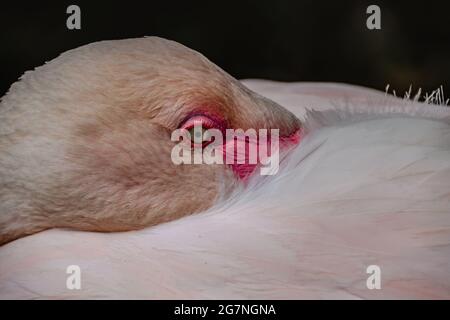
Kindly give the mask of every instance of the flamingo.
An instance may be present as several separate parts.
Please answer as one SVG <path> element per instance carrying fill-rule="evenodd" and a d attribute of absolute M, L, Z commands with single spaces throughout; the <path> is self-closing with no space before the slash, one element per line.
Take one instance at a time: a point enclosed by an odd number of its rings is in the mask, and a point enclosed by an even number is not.
<path fill-rule="evenodd" d="M 92 299 L 115 298 L 153 299 L 315 299 L 450 298 L 450 111 L 440 90 L 425 103 L 412 99 L 400 99 L 375 90 L 351 85 L 328 83 L 285 83 L 256 79 L 237 81 L 196 52 L 171 41 L 153 37 L 95 43 L 66 53 L 46 65 L 26 74 L 2 100 L 0 108 L 0 200 L 0 236 L 4 244 L 0 248 L 0 298 L 29 299 Z M 195 116 L 194 121 L 248 128 L 278 128 L 288 145 L 282 153 L 279 172 L 272 176 L 261 176 L 252 171 L 241 174 L 247 167 L 208 165 L 177 167 L 165 158 L 169 154 L 168 133 Z M 82 273 L 80 290 L 69 290 L 66 285 L 68 266 L 78 265 Z M 380 269 L 381 287 L 374 289 L 368 286 L 368 270 L 372 265 Z"/>

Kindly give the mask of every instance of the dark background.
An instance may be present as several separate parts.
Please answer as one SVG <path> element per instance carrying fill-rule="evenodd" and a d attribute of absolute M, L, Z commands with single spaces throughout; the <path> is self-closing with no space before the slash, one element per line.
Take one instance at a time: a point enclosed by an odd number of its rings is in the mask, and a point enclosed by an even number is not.
<path fill-rule="evenodd" d="M 0 3 L 0 41 L 1 51 L 0 96 L 4 94 L 12 83 L 24 72 L 54 58 L 64 51 L 93 41 L 156 35 L 172 39 L 199 51 L 237 78 L 263 78 L 284 81 L 322 81 L 345 82 L 384 90 L 387 84 L 401 94 L 411 86 L 429 91 L 450 83 L 450 14 L 449 1 L 423 1 L 419 2 L 403 1 L 251 1 L 147 1 L 143 2 L 123 1 L 78 1 L 72 0 L 51 4 L 40 1 L 29 3 Z M 378 4 L 381 8 L 381 30 L 370 31 L 366 27 L 366 9 L 369 4 Z M 70 31 L 66 27 L 66 7 L 74 3 L 81 7 L 81 30 Z"/>

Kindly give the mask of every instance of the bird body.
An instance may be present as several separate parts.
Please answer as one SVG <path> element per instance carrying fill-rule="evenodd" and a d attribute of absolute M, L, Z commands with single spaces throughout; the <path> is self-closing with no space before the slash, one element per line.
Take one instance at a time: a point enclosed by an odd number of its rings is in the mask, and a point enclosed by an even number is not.
<path fill-rule="evenodd" d="M 253 175 L 246 185 L 234 185 L 228 196 L 193 215 L 188 215 L 141 230 L 107 233 L 52 229 L 13 241 L 0 248 L 0 298 L 55 298 L 218 299 L 272 299 L 325 298 L 332 299 L 425 298 L 450 298 L 450 109 L 443 106 L 423 104 L 390 97 L 376 91 L 348 85 L 312 83 L 281 83 L 258 80 L 244 80 L 243 84 L 261 96 L 265 96 L 282 105 L 301 120 L 305 134 L 299 144 L 281 159 L 279 172 L 272 176 Z M 78 265 L 81 271 L 81 290 L 69 290 L 66 286 L 67 266 Z M 377 266 L 381 272 L 381 289 L 370 289 L 368 283 L 370 266 Z M 37 179 L 48 172 L 30 168 L 31 174 Z M 62 117 L 57 114 L 49 114 L 48 125 Z M 64 147 L 63 141 L 55 139 L 55 149 Z M 176 185 L 172 185 L 174 201 L 178 194 Z"/>

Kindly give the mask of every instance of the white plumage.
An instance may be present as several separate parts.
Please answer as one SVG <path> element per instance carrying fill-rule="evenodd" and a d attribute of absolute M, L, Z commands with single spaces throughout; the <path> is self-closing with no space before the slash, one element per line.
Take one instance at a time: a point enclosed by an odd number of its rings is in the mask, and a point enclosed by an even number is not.
<path fill-rule="evenodd" d="M 442 106 L 420 104 L 387 97 L 377 91 L 337 84 L 286 84 L 256 80 L 243 81 L 251 89 L 276 101 L 305 120 L 309 133 L 297 148 L 283 161 L 279 173 L 272 177 L 256 177 L 247 190 L 237 193 L 231 200 L 205 212 L 139 231 L 109 234 L 55 230 L 45 231 L 10 243 L 0 248 L 0 298 L 196 298 L 250 298 L 254 299 L 295 298 L 450 298 L 450 109 Z M 80 265 L 82 272 L 82 290 L 66 289 L 66 268 L 70 265 Z M 369 290 L 366 286 L 368 265 L 378 265 L 381 269 L 381 290 Z M 306 113 L 307 108 L 322 111 Z"/>

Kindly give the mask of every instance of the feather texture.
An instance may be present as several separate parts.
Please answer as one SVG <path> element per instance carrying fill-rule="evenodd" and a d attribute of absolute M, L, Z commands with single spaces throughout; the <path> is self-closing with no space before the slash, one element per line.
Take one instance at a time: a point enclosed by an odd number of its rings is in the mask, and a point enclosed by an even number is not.
<path fill-rule="evenodd" d="M 329 84 L 287 84 L 246 80 L 245 84 L 257 92 L 275 100 L 306 120 L 308 134 L 298 147 L 283 158 L 280 170 L 275 176 L 253 178 L 246 189 L 240 189 L 228 200 L 202 213 L 139 231 L 107 234 L 58 230 L 45 231 L 7 244 L 0 249 L 0 298 L 125 298 L 194 299 L 245 298 L 259 299 L 284 298 L 376 299 L 381 298 L 450 298 L 450 139 L 449 108 L 404 102 L 367 89 Z M 82 272 L 82 289 L 72 291 L 65 288 L 67 265 L 80 265 Z M 381 269 L 381 290 L 369 290 L 366 286 L 368 265 L 378 265 Z M 327 112 L 307 111 L 307 108 L 332 111 Z"/>

